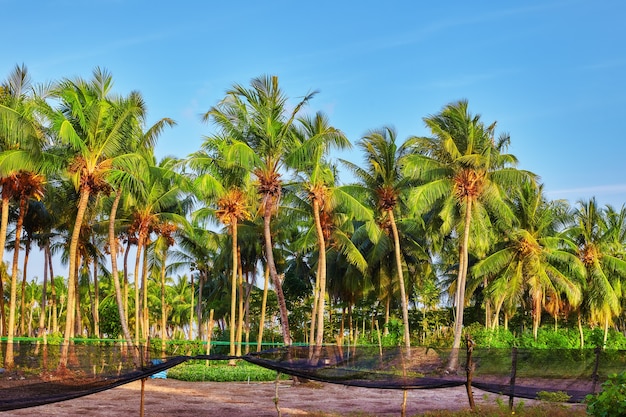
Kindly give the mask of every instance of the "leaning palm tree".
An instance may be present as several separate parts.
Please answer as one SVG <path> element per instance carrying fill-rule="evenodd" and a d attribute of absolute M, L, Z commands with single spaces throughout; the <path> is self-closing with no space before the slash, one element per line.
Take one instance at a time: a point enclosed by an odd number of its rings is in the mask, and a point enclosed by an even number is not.
<path fill-rule="evenodd" d="M 478 246 L 479 230 L 472 228 L 472 222 L 486 226 L 490 224 L 490 214 L 498 223 L 506 224 L 511 222 L 512 213 L 504 198 L 506 189 L 533 179 L 533 174 L 515 169 L 517 160 L 513 155 L 503 153 L 510 141 L 509 135 L 502 135 L 496 140 L 494 134 L 496 122 L 485 126 L 478 115 L 472 115 L 469 111 L 467 101 L 463 100 L 446 106 L 439 114 L 427 117 L 423 120 L 432 133 L 432 137 L 416 138 L 416 153 L 407 159 L 406 173 L 415 177 L 422 184 L 412 192 L 410 203 L 417 213 L 436 212 L 441 220 L 441 229 L 444 234 L 449 234 L 454 230 L 459 239 L 458 251 L 459 259 L 455 298 L 456 310 L 454 329 L 453 353 L 448 364 L 448 369 L 456 369 L 458 365 L 458 349 L 460 345 L 463 326 L 463 315 L 470 245 Z"/>
<path fill-rule="evenodd" d="M 402 198 L 413 186 L 413 179 L 403 175 L 402 168 L 406 157 L 410 154 L 412 141 L 407 141 L 399 146 L 396 143 L 396 131 L 389 126 L 378 130 L 371 131 L 359 141 L 358 146 L 365 152 L 365 167 L 361 168 L 355 164 L 345 161 L 346 166 L 353 172 L 366 191 L 371 194 L 371 201 L 375 202 L 381 214 L 380 222 L 383 230 L 387 230 L 392 237 L 398 287 L 400 291 L 400 302 L 402 310 L 404 338 L 404 342 L 408 354 L 410 354 L 410 334 L 408 312 L 408 301 L 403 272 L 403 265 L 401 253 L 400 240 L 395 216 L 400 213 Z"/>
<path fill-rule="evenodd" d="M 271 277 L 278 299 L 283 338 L 285 345 L 291 345 L 291 336 L 289 330 L 288 314 L 281 283 L 274 259 L 271 229 L 271 221 L 278 209 L 282 193 L 282 181 L 281 176 L 288 167 L 286 163 L 286 155 L 298 147 L 298 139 L 294 129 L 294 123 L 301 108 L 316 94 L 310 92 L 288 111 L 287 97 L 280 88 L 277 76 L 263 76 L 252 80 L 250 89 L 236 83 L 227 93 L 227 97 L 216 106 L 210 109 L 205 115 L 205 119 L 213 120 L 225 137 L 229 137 L 232 143 L 227 153 L 227 159 L 249 169 L 255 179 L 264 221 L 264 236 L 265 254 Z"/>
<path fill-rule="evenodd" d="M 137 158 L 138 164 L 134 165 L 134 169 L 129 171 L 124 169 L 116 170 L 111 177 L 111 183 L 115 191 L 110 211 L 108 227 L 108 244 L 111 260 L 111 272 L 115 290 L 118 312 L 124 337 L 129 346 L 133 344 L 127 319 L 127 313 L 119 279 L 117 259 L 118 241 L 115 230 L 117 211 L 124 191 L 138 192 L 145 183 L 141 178 L 146 171 L 138 168 L 144 166 L 145 158 Z M 176 123 L 167 117 L 158 121 L 145 131 L 143 129 L 143 114 L 139 113 L 136 118 L 129 118 L 127 122 L 132 135 L 126 144 L 128 155 L 152 155 L 157 138 L 166 126 L 172 126 Z"/>
<path fill-rule="evenodd" d="M 144 103 L 138 99 L 138 95 L 131 95 L 128 99 L 114 96 L 111 92 L 113 83 L 112 76 L 106 71 L 96 67 L 91 80 L 85 80 L 81 78 L 62 80 L 52 92 L 58 107 L 43 106 L 43 111 L 50 122 L 50 127 L 67 152 L 68 168 L 67 172 L 79 193 L 78 208 L 71 236 L 69 252 L 68 298 L 63 347 L 59 364 L 62 368 L 67 365 L 69 343 L 73 333 L 75 314 L 75 287 L 77 270 L 76 266 L 80 231 L 90 198 L 101 192 L 110 191 L 109 176 L 116 167 L 129 162 L 121 155 L 125 155 L 125 140 L 132 135 L 131 126 L 127 121 L 133 118 L 140 118 L 145 112 Z"/>
<path fill-rule="evenodd" d="M 554 304 L 560 304 L 563 294 L 571 306 L 576 307 L 581 301 L 581 284 L 585 275 L 585 268 L 574 252 L 575 244 L 565 236 L 559 233 L 561 218 L 560 202 L 548 202 L 543 195 L 543 187 L 530 183 L 522 184 L 512 200 L 512 206 L 515 217 L 514 224 L 492 253 L 471 268 L 472 278 L 477 282 L 481 282 L 484 277 L 491 276 L 495 277 L 485 290 L 488 294 L 492 294 L 496 301 L 496 311 L 494 322 L 498 322 L 498 314 L 506 298 L 521 299 L 524 293 L 530 294 L 533 322 L 533 335 L 536 341 L 542 313 L 548 299 Z"/>

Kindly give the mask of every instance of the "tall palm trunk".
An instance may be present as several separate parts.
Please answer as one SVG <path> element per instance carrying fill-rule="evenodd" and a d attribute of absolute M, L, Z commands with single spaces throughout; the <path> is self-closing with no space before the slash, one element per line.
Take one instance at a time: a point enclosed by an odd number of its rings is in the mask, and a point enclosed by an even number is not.
<path fill-rule="evenodd" d="M 244 302 L 243 275 L 241 260 L 240 248 L 238 246 L 237 251 L 238 280 L 238 292 L 239 296 L 238 301 L 238 309 L 237 332 L 237 344 L 236 355 L 241 357 L 242 351 L 243 328 L 244 316 Z"/>
<path fill-rule="evenodd" d="M 231 300 L 229 332 L 230 340 L 230 355 L 233 356 L 236 354 L 236 348 L 235 344 L 236 338 L 236 316 L 237 306 L 236 302 L 237 298 L 237 268 L 238 264 L 237 259 L 237 224 L 233 222 L 231 226 L 232 245 L 231 246 L 232 259 L 231 268 Z"/>
<path fill-rule="evenodd" d="M 410 335 L 408 311 L 408 305 L 403 274 L 403 270 L 401 256 L 399 236 L 394 216 L 392 210 L 387 210 L 388 213 L 392 229 L 394 239 L 395 255 L 397 274 L 400 289 L 402 313 L 403 315 L 404 339 L 407 356 L 410 356 Z"/>
<path fill-rule="evenodd" d="M 94 335 L 96 338 L 100 338 L 99 317 L 99 300 L 100 296 L 99 292 L 98 271 L 98 261 L 97 257 L 94 257 L 93 264 L 93 276 L 94 290 L 93 303 L 94 305 L 92 314 L 94 322 Z"/>
<path fill-rule="evenodd" d="M 8 216 L 10 199 L 8 193 L 4 192 L 2 194 L 2 205 L 0 217 L 0 260 L 3 260 L 5 246 L 8 227 Z M 0 296 L 0 326 L 2 330 L 1 336 L 7 335 L 6 311 L 5 310 L 4 296 Z M 3 281 L 4 280 L 0 279 L 0 294 L 4 295 Z"/>
<path fill-rule="evenodd" d="M 165 355 L 167 334 L 166 329 L 167 308 L 165 300 L 166 286 L 165 287 L 166 269 L 167 247 L 166 245 L 163 251 L 160 272 L 161 296 L 161 345 L 162 355 Z"/>
<path fill-rule="evenodd" d="M 466 209 L 464 223 L 464 230 L 461 243 L 459 249 L 459 267 L 457 280 L 456 297 L 456 315 L 454 325 L 454 331 L 453 350 L 450 356 L 447 368 L 450 370 L 456 370 L 458 366 L 459 356 L 459 351 L 463 327 L 463 315 L 465 300 L 465 292 L 467 272 L 468 250 L 472 203 L 471 198 L 466 198 L 465 203 Z"/>
<path fill-rule="evenodd" d="M 149 322 L 148 290 L 148 282 L 147 278 L 149 265 L 148 264 L 148 248 L 151 243 L 149 238 L 147 237 L 145 242 L 143 254 L 142 269 L 142 334 L 145 345 L 145 351 L 147 355 L 149 347 L 149 331 L 150 327 Z"/>
<path fill-rule="evenodd" d="M 320 205 L 318 200 L 314 197 L 313 202 L 313 211 L 319 246 L 318 269 L 319 292 L 318 305 L 316 313 L 317 315 L 317 332 L 315 342 L 316 347 L 319 348 L 322 346 L 324 337 L 324 315 L 325 305 L 326 283 L 326 245 L 321 224 L 320 215 Z"/>
<path fill-rule="evenodd" d="M 191 295 L 190 312 L 189 329 L 189 333 L 188 338 L 190 341 L 193 340 L 193 334 L 194 312 L 194 296 L 195 298 L 194 286 L 193 275 L 190 276 L 191 290 Z"/>
<path fill-rule="evenodd" d="M 540 324 L 541 318 L 541 294 L 542 293 L 538 292 L 533 294 L 532 298 L 533 306 L 533 337 L 536 342 L 538 335 L 538 329 Z"/>
<path fill-rule="evenodd" d="M 13 340 L 15 335 L 16 325 L 17 293 L 17 280 L 19 256 L 20 240 L 24 216 L 24 212 L 26 205 L 26 200 L 22 198 L 19 203 L 19 213 L 16 226 L 15 236 L 14 251 L 12 263 L 11 285 L 9 311 L 9 317 L 7 337 L 7 344 L 5 358 L 5 368 L 12 369 L 14 365 Z M 22 298 L 26 295 L 22 294 Z"/>
<path fill-rule="evenodd" d="M 134 273 L 135 290 L 134 288 L 135 312 L 135 343 L 138 347 L 140 344 L 140 332 L 141 314 L 140 294 L 141 278 L 140 274 L 141 256 L 142 250 L 144 246 L 145 234 L 146 234 L 141 228 L 138 235 L 137 250 L 135 258 Z"/>
<path fill-rule="evenodd" d="M 309 352 L 312 353 L 312 348 L 314 347 L 316 338 L 315 333 L 317 325 L 317 311 L 319 307 L 319 294 L 320 290 L 319 285 L 320 269 L 320 265 L 318 261 L 314 290 L 313 295 L 313 299 L 311 311 L 311 323 L 309 331 Z"/>
<path fill-rule="evenodd" d="M 26 318 L 26 293 L 27 273 L 27 269 L 31 246 L 31 242 L 29 237 L 27 235 L 27 239 L 25 239 L 25 254 L 23 264 L 22 279 L 21 290 L 22 298 L 21 296 L 20 315 L 20 335 L 25 336 L 31 336 L 26 333 L 26 328 L 25 324 Z M 29 209 L 27 203 L 24 207 L 25 210 Z"/>
<path fill-rule="evenodd" d="M 269 272 L 269 268 L 266 264 L 264 275 L 264 285 L 261 310 L 261 315 L 259 323 L 259 329 L 257 343 L 257 352 L 260 352 L 262 349 L 263 331 L 264 331 L 266 311 L 267 305 L 267 299 L 269 283 L 269 279 L 270 275 Z"/>
<path fill-rule="evenodd" d="M 125 340 L 128 345 L 129 349 L 133 346 L 127 319 L 127 314 L 120 284 L 117 262 L 117 240 L 115 237 L 115 222 L 117 210 L 122 196 L 121 190 L 117 190 L 116 195 L 111 210 L 108 227 L 108 235 L 111 260 L 111 273 L 114 284 L 117 307 L 123 334 Z"/>
<path fill-rule="evenodd" d="M 282 284 L 277 272 L 273 255 L 273 248 L 270 225 L 272 216 L 273 198 L 269 195 L 265 195 L 264 224 L 264 229 L 265 251 L 267 261 L 270 272 L 270 276 L 276 292 L 280 315 L 283 339 L 285 346 L 290 346 L 292 342 L 289 329 L 288 313 L 282 288 Z"/>
<path fill-rule="evenodd" d="M 58 302 L 57 302 L 55 281 L 54 276 L 54 272 L 52 262 L 52 256 L 49 242 L 46 242 L 45 249 L 45 256 L 47 260 L 48 264 L 50 280 L 51 294 L 50 307 L 49 307 L 52 311 L 52 319 L 51 332 L 54 333 L 58 332 L 58 313 L 57 308 Z"/>
<path fill-rule="evenodd" d="M 78 246 L 80 231 L 84 217 L 87 208 L 90 195 L 90 190 L 86 187 L 81 187 L 78 209 L 70 242 L 68 287 L 66 321 L 65 325 L 64 338 L 59 361 L 59 367 L 64 369 L 67 365 L 70 341 L 74 325 L 75 311 L 76 313 L 75 305 L 77 296 L 75 289 L 77 278 L 76 269 Z"/>
<path fill-rule="evenodd" d="M 45 323 L 47 304 L 47 296 L 48 274 L 48 266 L 49 258 L 44 254 L 44 273 L 42 289 L 41 304 L 40 309 L 39 324 L 37 333 L 39 337 L 44 337 L 44 340 L 46 340 L 44 335 L 45 327 Z"/>
<path fill-rule="evenodd" d="M 203 335 L 202 325 L 203 323 L 203 310 L 202 312 L 203 304 L 203 289 L 205 285 L 206 281 L 206 272 L 202 270 L 199 276 L 198 289 L 198 299 L 196 308 L 197 324 L 198 329 L 196 338 L 201 340 Z"/>

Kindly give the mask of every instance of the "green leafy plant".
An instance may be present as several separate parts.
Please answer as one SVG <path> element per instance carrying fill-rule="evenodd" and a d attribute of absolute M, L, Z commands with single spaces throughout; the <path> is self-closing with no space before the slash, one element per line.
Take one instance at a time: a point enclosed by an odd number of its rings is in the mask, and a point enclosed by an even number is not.
<path fill-rule="evenodd" d="M 548 391 L 539 391 L 536 398 L 542 401 L 553 402 L 568 402 L 571 396 L 566 393 L 567 392 L 559 391 L 552 392 Z"/>
<path fill-rule="evenodd" d="M 606 382 L 602 383 L 602 391 L 594 395 L 588 395 L 585 400 L 587 404 L 587 414 L 597 417 L 616 417 L 626 415 L 626 372 L 622 372 L 618 374 L 611 374 Z"/>

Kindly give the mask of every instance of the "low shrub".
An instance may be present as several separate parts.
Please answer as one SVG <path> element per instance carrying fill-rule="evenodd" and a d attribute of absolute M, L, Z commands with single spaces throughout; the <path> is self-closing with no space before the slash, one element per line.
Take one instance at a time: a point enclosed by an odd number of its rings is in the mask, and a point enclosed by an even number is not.
<path fill-rule="evenodd" d="M 616 417 L 626 415 L 626 372 L 620 372 L 622 373 L 610 375 L 608 380 L 602 384 L 602 391 L 594 395 L 588 395 L 585 400 L 587 404 L 587 411 L 589 415 L 597 417 Z"/>

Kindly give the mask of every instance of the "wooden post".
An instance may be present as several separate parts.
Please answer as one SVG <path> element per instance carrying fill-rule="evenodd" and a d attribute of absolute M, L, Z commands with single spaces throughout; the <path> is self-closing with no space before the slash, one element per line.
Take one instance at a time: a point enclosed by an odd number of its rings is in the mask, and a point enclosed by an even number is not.
<path fill-rule="evenodd" d="M 471 410 L 475 410 L 475 404 L 473 396 L 472 385 L 472 377 L 473 369 L 472 354 L 475 344 L 471 338 L 469 334 L 466 337 L 467 354 L 466 367 L 466 373 L 467 377 L 466 384 L 466 388 L 469 402 Z"/>
<path fill-rule="evenodd" d="M 596 394 L 597 385 L 598 381 L 598 373 L 599 363 L 601 351 L 601 347 L 598 345 L 595 349 L 595 360 L 594 369 L 592 375 L 593 386 L 592 387 L 592 394 Z"/>
<path fill-rule="evenodd" d="M 140 404 L 140 414 L 139 412 L 140 417 L 143 417 L 144 415 L 144 394 L 145 382 L 147 378 L 142 378 L 141 381 L 141 385 Z"/>
<path fill-rule="evenodd" d="M 517 348 L 513 346 L 512 351 L 512 360 L 511 371 L 510 384 L 509 403 L 509 407 L 510 411 L 513 411 L 514 404 L 515 382 L 516 378 L 517 358 Z"/>

